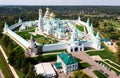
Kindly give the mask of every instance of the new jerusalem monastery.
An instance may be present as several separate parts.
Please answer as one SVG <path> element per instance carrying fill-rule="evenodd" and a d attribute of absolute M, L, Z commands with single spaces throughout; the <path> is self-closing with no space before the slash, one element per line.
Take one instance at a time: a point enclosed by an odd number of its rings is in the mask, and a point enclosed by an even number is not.
<path fill-rule="evenodd" d="M 56 15 L 52 12 L 51 14 L 49 8 L 46 8 L 46 11 L 44 15 L 43 14 L 42 9 L 39 9 L 39 16 L 38 20 L 31 21 L 27 21 L 23 22 L 19 17 L 19 19 L 18 23 L 14 24 L 15 25 L 8 26 L 6 22 L 2 33 L 7 35 L 24 49 L 25 53 L 25 55 L 29 57 L 33 57 L 39 54 L 40 46 L 41 48 L 41 52 L 48 52 L 58 50 L 66 50 L 68 53 L 63 52 L 57 55 L 57 60 L 55 64 L 54 62 L 54 68 L 56 69 L 61 67 L 64 72 L 65 73 L 70 72 L 78 69 L 78 64 L 77 62 L 72 55 L 68 54 L 69 53 L 73 52 L 82 52 L 84 51 L 86 47 L 90 47 L 95 49 L 97 50 L 101 49 L 101 41 L 100 36 L 98 31 L 96 35 L 94 33 L 93 26 L 90 22 L 89 17 L 86 23 L 79 18 L 81 17 L 78 17 L 78 20 L 60 20 L 59 18 L 55 18 Z M 41 74 L 45 75 L 49 73 L 49 77 L 56 75 L 50 63 L 41 63 L 34 66 L 35 67 L 34 71 L 35 70 L 37 74 Z M 40 35 L 51 38 L 51 39 L 54 38 L 59 42 L 52 44 L 45 44 L 43 45 L 34 40 L 33 36 L 37 36 L 35 35 Z M 27 27 L 34 27 L 32 26 L 36 26 L 34 32 L 30 32 L 31 35 L 30 40 L 27 40 L 23 38 L 15 32 L 13 30 L 17 28 L 19 28 L 19 31 L 23 31 L 27 30 Z M 81 31 L 78 29 L 77 29 L 76 25 L 79 26 L 83 26 L 83 31 Z M 49 68 L 49 72 L 48 70 Z"/>
<path fill-rule="evenodd" d="M 19 22 L 11 26 L 8 26 L 6 22 L 3 31 L 3 33 L 7 35 L 17 43 L 25 50 L 25 54 L 31 56 L 33 56 L 37 54 L 38 50 L 37 48 L 40 46 L 42 46 L 42 52 L 57 50 L 61 50 L 66 49 L 68 53 L 73 52 L 80 52 L 84 51 L 85 46 L 86 47 L 90 47 L 99 50 L 97 49 L 101 49 L 101 44 L 99 32 L 97 32 L 96 36 L 94 33 L 92 22 L 90 25 L 90 22 L 89 17 L 86 23 L 79 18 L 81 17 L 78 17 L 78 20 L 60 20 L 59 18 L 55 18 L 56 15 L 53 12 L 51 13 L 49 8 L 46 8 L 46 11 L 44 15 L 43 14 L 42 9 L 39 9 L 39 16 L 38 20 L 32 21 L 27 21 L 23 22 L 19 17 Z M 19 27 L 19 31 L 27 30 L 26 29 L 27 26 L 31 27 L 33 26 L 37 26 L 35 30 L 31 35 L 40 35 L 47 36 L 51 35 L 51 36 L 56 38 L 59 42 L 58 42 L 54 44 L 46 44 L 42 45 L 38 43 L 34 40 L 32 36 L 31 37 L 29 41 L 26 40 L 17 34 L 13 31 L 14 29 Z M 75 25 L 83 26 L 84 27 L 84 31 L 81 31 L 77 29 Z"/>

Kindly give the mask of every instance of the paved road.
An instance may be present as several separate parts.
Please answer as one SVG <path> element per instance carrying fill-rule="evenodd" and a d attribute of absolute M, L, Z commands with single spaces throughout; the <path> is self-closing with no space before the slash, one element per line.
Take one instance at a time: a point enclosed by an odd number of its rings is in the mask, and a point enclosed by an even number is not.
<path fill-rule="evenodd" d="M 101 66 L 97 63 L 89 56 L 84 52 L 73 52 L 72 55 L 82 60 L 87 62 L 92 66 L 91 69 L 85 69 L 82 71 L 86 72 L 86 73 L 94 78 L 98 78 L 94 75 L 93 71 L 96 70 L 103 70 L 105 74 L 106 72 L 109 76 L 109 78 L 120 78 L 120 75 L 119 77 L 116 75 L 117 74 L 112 71 L 110 71 L 104 67 Z"/>

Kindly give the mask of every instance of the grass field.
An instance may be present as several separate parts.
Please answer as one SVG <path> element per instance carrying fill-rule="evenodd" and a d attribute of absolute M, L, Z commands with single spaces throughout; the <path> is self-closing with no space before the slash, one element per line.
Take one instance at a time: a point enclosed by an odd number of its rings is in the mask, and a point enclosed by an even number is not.
<path fill-rule="evenodd" d="M 41 35 L 35 35 L 37 36 L 33 36 L 33 37 L 37 43 L 38 42 L 40 44 L 45 44 L 56 43 L 57 41 L 56 40 L 52 40 L 49 38 L 45 37 Z M 31 30 L 27 30 L 18 32 L 15 32 L 22 37 L 27 40 L 30 40 L 31 34 L 28 32 L 34 32 L 36 30 L 32 29 Z"/>
<path fill-rule="evenodd" d="M 94 73 L 94 75 L 95 73 L 97 77 L 100 78 L 106 78 L 108 77 L 104 75 L 104 74 L 97 70 L 93 71 Z"/>
<path fill-rule="evenodd" d="M 21 72 L 19 70 L 15 69 L 16 73 L 18 74 L 19 78 L 25 78 L 25 75 Z"/>
<path fill-rule="evenodd" d="M 84 27 L 82 26 L 77 25 L 76 28 L 81 31 L 84 32 Z"/>
<path fill-rule="evenodd" d="M 106 66 L 112 68 L 110 69 L 119 74 L 120 74 L 120 72 L 115 69 L 112 67 L 111 67 L 105 63 L 101 61 L 100 62 Z"/>
<path fill-rule="evenodd" d="M 113 53 L 103 44 L 101 45 L 105 48 L 104 49 L 103 51 L 97 51 L 87 52 L 87 54 L 91 56 L 94 55 L 99 55 L 101 58 L 106 59 L 110 59 L 112 61 L 117 62 L 115 63 L 120 64 L 117 60 L 117 59 L 114 53 Z"/>
<path fill-rule="evenodd" d="M 13 78 L 13 74 L 12 74 L 10 69 L 9 69 L 8 65 L 3 57 L 2 53 L 0 51 L 0 69 L 2 70 L 2 74 L 3 73 L 5 78 Z"/>
<path fill-rule="evenodd" d="M 106 62 L 119 70 L 120 70 L 120 65 L 118 66 L 113 63 L 112 63 L 108 61 L 104 61 Z"/>
<path fill-rule="evenodd" d="M 33 32 L 34 30 L 33 28 L 32 30 L 28 30 L 17 32 L 16 33 L 25 39 L 29 40 L 31 35 L 30 33 L 29 35 L 29 32 Z"/>
<path fill-rule="evenodd" d="M 84 69 L 89 67 L 91 65 L 89 63 L 85 62 L 81 63 L 78 64 L 78 65 L 80 69 Z"/>

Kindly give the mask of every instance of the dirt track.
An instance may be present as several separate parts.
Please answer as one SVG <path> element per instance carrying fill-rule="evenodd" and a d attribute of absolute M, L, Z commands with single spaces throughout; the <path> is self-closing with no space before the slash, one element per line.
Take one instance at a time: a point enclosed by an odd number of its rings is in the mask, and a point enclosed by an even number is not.
<path fill-rule="evenodd" d="M 4 76 L 0 68 L 0 78 L 4 78 Z"/>

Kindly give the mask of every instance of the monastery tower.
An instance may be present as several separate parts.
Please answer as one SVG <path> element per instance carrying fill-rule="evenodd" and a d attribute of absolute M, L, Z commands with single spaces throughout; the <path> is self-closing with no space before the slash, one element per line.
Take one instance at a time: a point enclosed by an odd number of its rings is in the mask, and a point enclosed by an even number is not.
<path fill-rule="evenodd" d="M 42 9 L 39 9 L 39 14 L 38 25 L 38 29 L 39 31 L 43 31 L 43 24 L 42 13 Z"/>
<path fill-rule="evenodd" d="M 39 14 L 39 19 L 38 19 L 39 21 L 42 17 L 42 9 L 40 8 L 38 12 Z"/>
<path fill-rule="evenodd" d="M 4 26 L 3 33 L 6 33 L 8 28 L 8 24 L 5 22 Z"/>
<path fill-rule="evenodd" d="M 29 41 L 29 49 L 30 47 L 29 52 L 30 55 L 34 55 L 37 54 L 37 46 L 34 39 L 33 38 L 32 34 Z"/>
<path fill-rule="evenodd" d="M 19 18 L 18 23 L 22 23 L 22 21 L 20 17 Z"/>
<path fill-rule="evenodd" d="M 46 20 L 50 18 L 50 14 L 49 10 L 50 10 L 47 6 L 46 11 L 44 16 L 44 20 Z"/>

